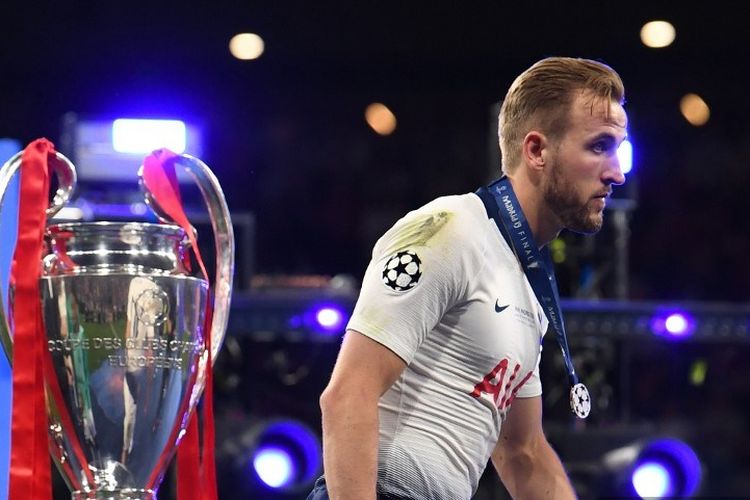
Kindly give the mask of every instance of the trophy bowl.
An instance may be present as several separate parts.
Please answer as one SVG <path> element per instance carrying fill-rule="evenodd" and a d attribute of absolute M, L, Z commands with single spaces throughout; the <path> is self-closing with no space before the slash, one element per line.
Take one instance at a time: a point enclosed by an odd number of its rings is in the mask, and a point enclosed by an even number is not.
<path fill-rule="evenodd" d="M 45 347 L 43 367 L 50 453 L 72 493 L 72 499 L 153 500 L 205 386 L 211 361 L 216 358 L 226 331 L 234 265 L 234 238 L 229 211 L 218 181 L 208 167 L 196 157 L 172 155 L 169 160 L 185 168 L 199 186 L 213 227 L 216 261 L 216 270 L 210 292 L 208 278 L 190 271 L 190 252 L 197 253 L 194 229 L 187 224 L 175 225 L 141 178 L 146 200 L 163 224 L 140 222 L 68 222 L 46 226 L 39 287 Z M 49 219 L 67 203 L 76 185 L 75 166 L 57 152 L 49 155 L 49 171 L 57 176 L 59 186 L 46 215 Z M 7 290 L 0 288 L 0 341 L 9 360 L 13 361 L 14 289 L 12 281 Z M 23 165 L 20 152 L 0 168 L 0 207 L 2 211 L 11 180 Z M 0 274 L 11 268 L 2 263 Z"/>
<path fill-rule="evenodd" d="M 48 227 L 46 237 L 51 251 L 45 259 L 41 285 L 43 319 L 54 377 L 46 376 L 51 451 L 76 499 L 90 498 L 153 499 L 188 417 L 190 398 L 196 382 L 199 357 L 205 349 L 204 321 L 208 284 L 203 280 L 190 276 L 183 265 L 187 241 L 183 230 L 175 226 L 138 223 L 68 223 Z"/>

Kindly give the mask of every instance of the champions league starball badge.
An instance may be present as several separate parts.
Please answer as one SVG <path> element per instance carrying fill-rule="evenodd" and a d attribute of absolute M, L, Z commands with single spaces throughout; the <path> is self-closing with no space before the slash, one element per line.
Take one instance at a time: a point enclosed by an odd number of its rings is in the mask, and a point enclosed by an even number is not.
<path fill-rule="evenodd" d="M 411 250 L 405 250 L 392 255 L 387 261 L 382 272 L 382 281 L 389 289 L 399 292 L 403 292 L 412 289 L 419 281 L 422 275 L 422 270 L 421 261 L 417 253 Z"/>
<path fill-rule="evenodd" d="M 570 395 L 570 402 L 571 408 L 577 417 L 584 419 L 589 415 L 591 408 L 591 400 L 589 392 L 583 383 L 577 383 L 571 388 Z"/>

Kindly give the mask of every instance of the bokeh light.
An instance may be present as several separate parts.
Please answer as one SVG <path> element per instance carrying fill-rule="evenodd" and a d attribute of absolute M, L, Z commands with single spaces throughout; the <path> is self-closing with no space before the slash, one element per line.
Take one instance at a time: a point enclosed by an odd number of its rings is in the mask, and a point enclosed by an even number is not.
<path fill-rule="evenodd" d="M 662 498 L 670 493 L 672 488 L 671 484 L 669 471 L 661 463 L 655 462 L 644 462 L 635 469 L 632 476 L 632 485 L 638 495 L 642 498 Z"/>
<path fill-rule="evenodd" d="M 688 93 L 680 100 L 680 110 L 684 118 L 692 125 L 697 126 L 701 126 L 708 122 L 710 115 L 710 108 L 703 98 L 696 94 L 692 93 Z"/>
<path fill-rule="evenodd" d="M 642 498 L 687 498 L 693 496 L 696 492 L 702 479 L 702 468 L 700 460 L 694 450 L 684 441 L 673 438 L 659 438 L 647 443 L 641 451 L 635 464 L 631 476 L 632 485 L 636 493 Z"/>
<path fill-rule="evenodd" d="M 263 53 L 265 49 L 265 44 L 263 40 L 259 35 L 252 33 L 243 33 L 235 35 L 230 41 L 229 46 L 230 53 L 236 58 L 242 60 L 253 60 L 259 58 Z"/>
<path fill-rule="evenodd" d="M 186 147 L 186 126 L 184 122 L 177 120 L 131 119 L 115 119 L 112 124 L 112 147 L 114 151 L 121 153 L 141 154 L 148 153 L 160 148 L 167 148 L 174 152 L 179 154 L 184 152 Z"/>
<path fill-rule="evenodd" d="M 674 335 L 682 335 L 687 331 L 688 327 L 688 322 L 686 318 L 683 314 L 675 313 L 668 316 L 665 320 L 665 327 L 668 332 Z"/>
<path fill-rule="evenodd" d="M 332 307 L 322 307 L 316 314 L 316 320 L 319 326 L 327 330 L 335 330 L 341 328 L 343 321 L 343 314 L 339 309 Z"/>
<path fill-rule="evenodd" d="M 256 438 L 255 447 L 252 457 L 252 469 L 255 475 L 266 488 L 275 490 L 292 491 L 308 489 L 319 473 L 322 465 L 321 456 L 321 443 L 317 435 L 303 422 L 290 419 L 285 419 L 268 424 Z"/>
<path fill-rule="evenodd" d="M 664 311 L 657 314 L 653 317 L 650 323 L 651 329 L 655 335 L 677 340 L 689 337 L 693 334 L 696 327 L 696 323 L 692 316 L 685 311 L 677 310 Z"/>
<path fill-rule="evenodd" d="M 620 168 L 623 174 L 631 172 L 633 164 L 632 160 L 633 156 L 633 151 L 632 144 L 628 139 L 622 142 L 617 151 L 618 161 L 619 159 Z"/>
<path fill-rule="evenodd" d="M 368 125 L 378 134 L 384 136 L 392 134 L 396 127 L 397 122 L 394 113 L 385 105 L 381 103 L 372 103 L 365 109 L 365 119 Z"/>
<path fill-rule="evenodd" d="M 666 47 L 672 44 L 676 37 L 676 31 L 673 25 L 666 21 L 657 20 L 649 22 L 643 25 L 640 32 L 641 41 L 646 46 L 652 48 L 661 48 Z"/>
<path fill-rule="evenodd" d="M 253 460 L 253 467 L 256 473 L 263 483 L 272 488 L 282 488 L 290 483 L 294 475 L 294 466 L 292 458 L 287 450 L 275 447 L 269 447 L 258 450 Z"/>

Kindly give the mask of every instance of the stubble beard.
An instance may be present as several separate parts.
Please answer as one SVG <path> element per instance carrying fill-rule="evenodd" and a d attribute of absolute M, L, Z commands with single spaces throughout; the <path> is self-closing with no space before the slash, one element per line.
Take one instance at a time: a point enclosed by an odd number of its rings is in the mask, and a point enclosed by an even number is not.
<path fill-rule="evenodd" d="M 603 212 L 594 205 L 595 199 L 590 198 L 581 205 L 580 196 L 574 184 L 569 181 L 564 176 L 560 165 L 556 160 L 551 166 L 551 181 L 546 183 L 543 192 L 545 202 L 552 212 L 557 216 L 564 227 L 577 233 L 590 234 L 598 232 L 603 227 Z"/>

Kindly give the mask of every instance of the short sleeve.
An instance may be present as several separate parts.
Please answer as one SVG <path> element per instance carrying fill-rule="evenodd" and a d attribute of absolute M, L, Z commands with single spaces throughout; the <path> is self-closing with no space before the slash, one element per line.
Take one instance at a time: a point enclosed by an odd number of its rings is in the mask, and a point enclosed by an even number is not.
<path fill-rule="evenodd" d="M 538 363 L 531 375 L 521 388 L 517 391 L 516 397 L 523 398 L 533 397 L 538 396 L 542 394 L 542 386 L 539 373 L 539 366 Z"/>
<path fill-rule="evenodd" d="M 469 277 L 480 261 L 475 254 L 475 244 L 469 236 L 466 222 L 468 216 L 451 203 L 433 203 L 409 214 L 397 222 L 376 244 L 361 286 L 360 295 L 347 328 L 361 333 L 386 346 L 409 364 L 416 351 L 446 312 L 466 295 Z"/>

